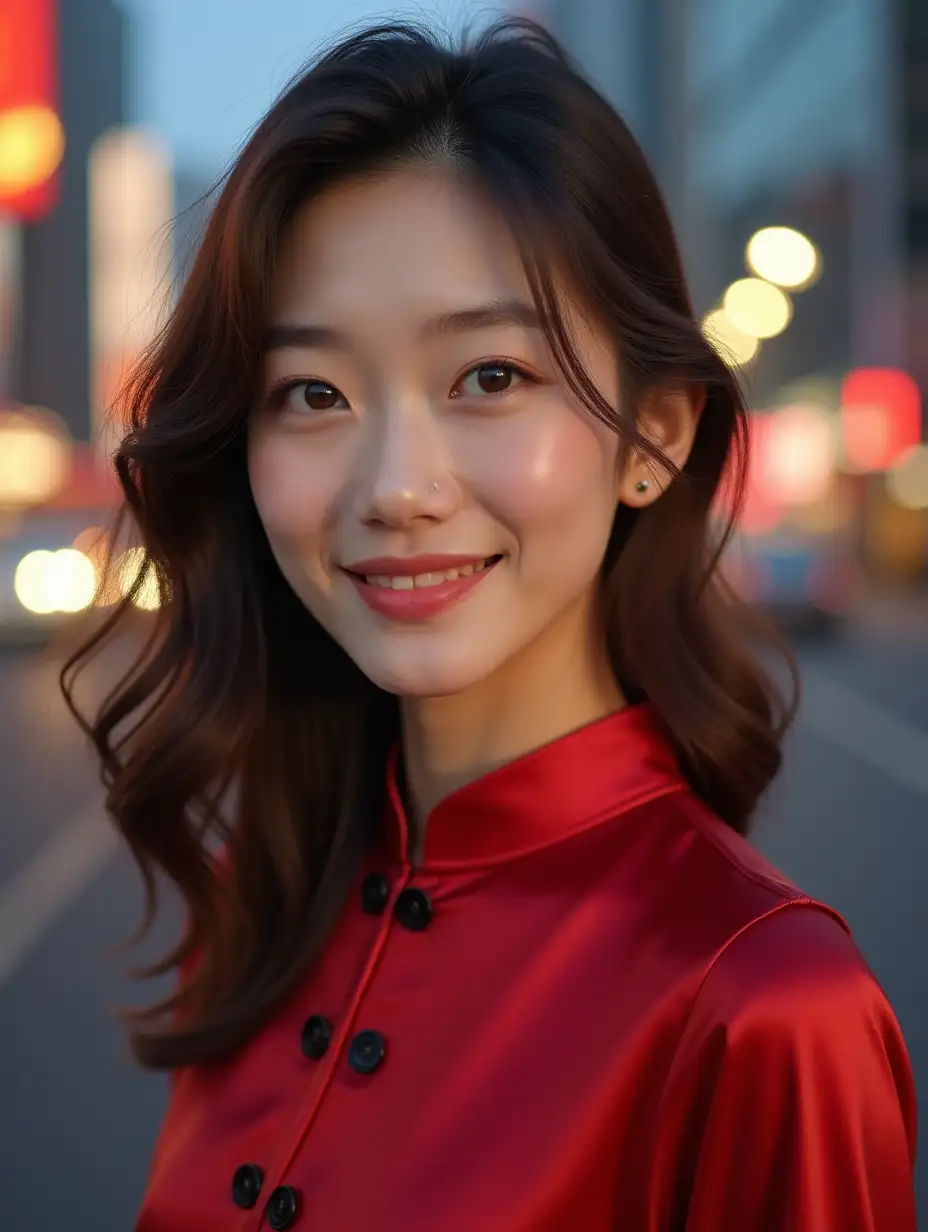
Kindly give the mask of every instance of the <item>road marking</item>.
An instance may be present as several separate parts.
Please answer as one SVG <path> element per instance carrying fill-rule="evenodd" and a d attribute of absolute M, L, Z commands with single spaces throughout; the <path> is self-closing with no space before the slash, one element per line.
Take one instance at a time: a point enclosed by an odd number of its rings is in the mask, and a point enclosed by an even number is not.
<path fill-rule="evenodd" d="M 928 797 L 928 733 L 900 720 L 888 710 L 850 690 L 830 676 L 816 669 L 806 667 L 802 669 L 803 697 L 798 723 L 919 796 Z"/>
<path fill-rule="evenodd" d="M 25 867 L 0 889 L 0 988 L 29 955 L 44 935 L 58 920 L 114 854 L 119 844 L 113 825 L 108 822 L 101 802 L 95 801 L 74 815 Z"/>

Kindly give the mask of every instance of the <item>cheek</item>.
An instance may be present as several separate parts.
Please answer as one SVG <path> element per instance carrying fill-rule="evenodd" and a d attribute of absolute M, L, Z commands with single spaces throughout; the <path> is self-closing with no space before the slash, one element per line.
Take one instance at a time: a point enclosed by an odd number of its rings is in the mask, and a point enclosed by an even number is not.
<path fill-rule="evenodd" d="M 616 468 L 617 440 L 607 426 L 589 422 L 589 418 L 562 406 L 542 415 L 528 414 L 500 421 L 499 430 L 467 459 L 470 478 L 486 507 L 516 534 L 534 527 L 551 527 L 566 535 L 571 525 L 611 522 L 617 498 Z"/>
<path fill-rule="evenodd" d="M 305 438 L 254 435 L 249 443 L 248 465 L 251 489 L 260 518 L 270 539 L 303 539 L 321 534 L 329 522 L 339 491 L 338 470 L 316 450 L 309 449 Z"/>

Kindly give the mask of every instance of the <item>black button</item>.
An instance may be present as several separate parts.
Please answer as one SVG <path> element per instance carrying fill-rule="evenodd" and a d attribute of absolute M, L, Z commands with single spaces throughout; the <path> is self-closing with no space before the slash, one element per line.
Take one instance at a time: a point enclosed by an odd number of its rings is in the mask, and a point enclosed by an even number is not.
<path fill-rule="evenodd" d="M 378 873 L 372 873 L 365 878 L 362 884 L 361 893 L 363 910 L 369 914 L 376 915 L 382 912 L 389 898 L 390 887 L 386 877 Z"/>
<path fill-rule="evenodd" d="M 396 902 L 394 912 L 396 919 L 406 928 L 415 931 L 420 931 L 427 927 L 432 917 L 432 908 L 428 895 L 420 889 L 413 887 L 402 890 Z"/>
<path fill-rule="evenodd" d="M 385 1055 L 386 1047 L 383 1036 L 376 1030 L 364 1030 L 355 1035 L 350 1045 L 348 1057 L 349 1063 L 356 1072 L 363 1074 L 367 1074 L 376 1070 L 383 1060 Z"/>
<path fill-rule="evenodd" d="M 302 1029 L 301 1038 L 301 1047 L 304 1054 L 308 1059 L 319 1060 L 325 1053 L 331 1040 L 332 1030 L 330 1022 L 324 1017 L 320 1015 L 312 1015 L 306 1021 Z"/>
<path fill-rule="evenodd" d="M 234 1204 L 238 1207 L 246 1210 L 254 1207 L 259 1196 L 263 1180 L 263 1173 L 261 1168 L 251 1163 L 247 1163 L 240 1166 L 235 1172 L 232 1182 L 232 1196 Z"/>
<path fill-rule="evenodd" d="M 265 1210 L 265 1218 L 269 1227 L 277 1232 L 290 1226 L 297 1214 L 299 1202 L 297 1192 L 291 1186 L 281 1186 L 272 1191 Z"/>

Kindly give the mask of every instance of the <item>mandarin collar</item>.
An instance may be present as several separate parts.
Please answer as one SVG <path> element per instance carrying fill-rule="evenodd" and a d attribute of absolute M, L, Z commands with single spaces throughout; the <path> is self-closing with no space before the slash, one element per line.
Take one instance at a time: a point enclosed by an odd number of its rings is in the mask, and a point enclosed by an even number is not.
<path fill-rule="evenodd" d="M 526 854 L 609 820 L 649 800 L 687 787 L 668 738 L 651 704 L 631 705 L 571 732 L 520 757 L 459 788 L 440 801 L 427 818 L 421 869 L 484 864 Z M 407 863 L 411 846 L 409 828 L 398 782 L 399 750 L 395 747 L 387 765 L 385 836 L 392 852 Z"/>

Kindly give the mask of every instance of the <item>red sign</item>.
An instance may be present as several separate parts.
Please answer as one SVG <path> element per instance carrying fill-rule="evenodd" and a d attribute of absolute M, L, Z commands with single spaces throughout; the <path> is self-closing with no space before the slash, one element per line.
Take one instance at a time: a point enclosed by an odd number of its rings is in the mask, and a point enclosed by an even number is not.
<path fill-rule="evenodd" d="M 881 471 L 890 467 L 907 449 L 920 442 L 922 433 L 922 408 L 919 388 L 912 376 L 898 369 L 862 368 L 847 373 L 841 387 L 841 417 L 844 455 L 847 462 L 858 471 Z"/>
<path fill-rule="evenodd" d="M 0 0 L 0 210 L 30 222 L 44 216 L 57 204 L 58 194 L 57 166 L 60 161 L 62 135 L 59 114 L 58 18 L 56 0 Z"/>

